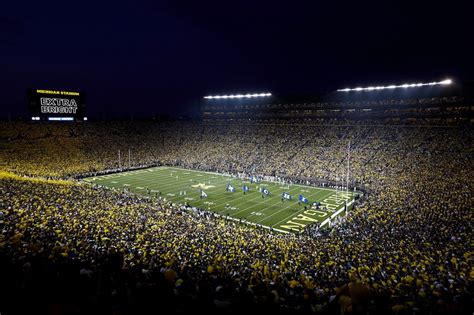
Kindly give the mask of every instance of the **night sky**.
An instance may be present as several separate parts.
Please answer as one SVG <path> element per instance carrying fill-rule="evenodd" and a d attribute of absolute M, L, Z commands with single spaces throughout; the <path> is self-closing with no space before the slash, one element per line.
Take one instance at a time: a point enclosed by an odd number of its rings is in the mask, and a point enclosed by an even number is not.
<path fill-rule="evenodd" d="M 466 1 L 421 2 L 379 1 L 369 2 L 351 1 L 149 1 L 121 2 L 83 1 L 10 1 L 1 5 L 0 12 L 0 103 L 2 116 L 26 114 L 26 89 L 34 88 L 80 90 L 86 92 L 89 116 L 128 115 L 145 116 L 163 112 L 175 114 L 194 111 L 204 95 L 224 93 L 271 92 L 275 94 L 308 94 L 334 90 L 342 87 L 366 84 L 398 83 L 407 80 L 429 81 L 443 79 L 448 76 L 456 80 L 473 80 L 474 33 Z"/>

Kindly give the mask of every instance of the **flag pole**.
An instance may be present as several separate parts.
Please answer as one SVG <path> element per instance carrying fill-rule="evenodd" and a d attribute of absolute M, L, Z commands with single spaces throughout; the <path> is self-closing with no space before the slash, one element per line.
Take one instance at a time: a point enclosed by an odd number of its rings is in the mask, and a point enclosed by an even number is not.
<path fill-rule="evenodd" d="M 350 140 L 348 144 L 347 159 L 347 170 L 346 187 L 346 193 L 348 193 L 349 180 L 350 172 Z"/>
<path fill-rule="evenodd" d="M 350 154 L 351 144 L 349 139 L 349 141 L 347 151 L 347 170 L 346 187 L 346 203 L 347 205 L 348 189 L 349 185 L 350 167 Z M 346 205 L 346 207 L 346 216 L 348 209 Z"/>

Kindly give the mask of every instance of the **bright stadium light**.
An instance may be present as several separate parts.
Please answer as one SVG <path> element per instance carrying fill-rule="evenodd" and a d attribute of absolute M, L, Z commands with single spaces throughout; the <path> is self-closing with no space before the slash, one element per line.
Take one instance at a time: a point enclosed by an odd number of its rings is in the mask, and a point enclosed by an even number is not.
<path fill-rule="evenodd" d="M 405 88 L 403 89 L 409 88 L 426 86 L 443 85 L 449 85 L 453 83 L 454 82 L 450 79 L 445 79 L 445 80 L 437 82 L 421 83 L 406 83 L 399 85 L 377 86 L 362 87 L 350 88 L 339 89 L 336 91 L 340 92 L 361 91 L 370 91 L 379 90 L 390 89 Z"/>
<path fill-rule="evenodd" d="M 272 95 L 271 93 L 254 93 L 252 94 L 249 93 L 245 94 L 240 94 L 224 95 L 204 96 L 204 99 L 228 99 L 226 98 L 234 99 L 249 98 L 268 97 Z"/>

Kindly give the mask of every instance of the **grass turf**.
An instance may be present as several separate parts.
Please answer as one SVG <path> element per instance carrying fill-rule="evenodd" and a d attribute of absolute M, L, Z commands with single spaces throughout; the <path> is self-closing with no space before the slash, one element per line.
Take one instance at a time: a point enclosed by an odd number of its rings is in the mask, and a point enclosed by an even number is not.
<path fill-rule="evenodd" d="M 355 193 L 328 188 L 299 185 L 292 185 L 270 182 L 251 183 L 247 180 L 240 179 L 221 174 L 170 167 L 157 167 L 87 178 L 83 181 L 111 188 L 120 189 L 128 188 L 131 192 L 153 197 L 160 196 L 163 200 L 178 204 L 183 204 L 187 202 L 190 206 L 208 210 L 231 219 L 276 230 L 285 233 L 302 231 L 307 224 L 318 224 L 322 226 L 328 224 L 330 220 L 344 213 L 344 206 L 346 202 L 348 207 L 353 203 Z M 298 197 L 301 194 L 309 200 L 309 204 L 298 203 Z M 292 195 L 292 200 L 282 200 L 281 196 L 284 191 Z M 270 195 L 262 197 L 261 186 L 270 190 Z M 227 182 L 236 188 L 235 192 L 226 192 Z M 245 195 L 242 189 L 242 185 L 246 185 L 251 189 Z M 322 206 L 317 209 L 310 205 L 314 202 L 320 202 Z M 207 198 L 200 198 L 201 189 L 207 194 Z"/>

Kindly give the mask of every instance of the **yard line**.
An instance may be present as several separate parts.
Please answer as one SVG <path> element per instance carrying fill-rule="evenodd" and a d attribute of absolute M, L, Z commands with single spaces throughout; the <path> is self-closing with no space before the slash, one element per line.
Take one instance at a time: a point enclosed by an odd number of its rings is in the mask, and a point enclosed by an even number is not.
<path fill-rule="evenodd" d="M 219 212 L 223 212 L 227 209 L 220 209 L 224 204 L 229 203 L 229 199 L 222 203 L 219 202 L 220 200 L 228 198 L 227 194 L 223 194 L 212 201 L 216 203 L 213 207 Z M 232 200 L 233 207 L 243 203 L 247 203 L 250 201 L 254 201 L 261 197 L 259 196 L 249 199 L 242 196 L 237 199 Z M 174 189 L 178 188 L 174 185 L 169 184 L 174 182 L 174 178 L 172 179 L 168 176 L 164 176 L 158 184 L 158 186 L 174 186 L 172 190 L 176 190 Z M 148 184 L 144 186 L 149 186 L 148 183 L 155 182 L 158 180 L 152 176 L 149 180 L 146 176 L 142 176 L 136 180 L 137 183 Z M 167 198 L 174 202 L 178 202 L 180 198 L 177 195 L 176 198 Z M 224 184 L 227 180 L 218 180 Z M 258 203 L 252 206 L 262 205 L 262 203 Z M 275 206 L 277 203 L 269 206 L 270 207 Z M 165 191 L 169 191 L 171 189 L 164 189 Z M 135 182 L 135 180 L 131 180 L 130 182 Z M 246 207 L 247 210 L 252 207 Z M 233 213 L 234 216 L 238 213 Z M 198 170 L 193 172 L 199 172 Z M 212 194 L 212 188 L 210 191 Z M 263 211 L 265 209 L 265 208 L 261 210 Z M 179 171 L 175 171 L 176 173 Z M 178 170 L 181 171 L 183 170 Z M 234 179 L 237 180 L 239 179 Z"/>
<path fill-rule="evenodd" d="M 224 199 L 224 198 L 228 198 L 229 196 L 228 192 L 220 192 L 218 193 L 222 196 L 216 198 L 214 201 L 218 201 Z M 232 202 L 241 200 L 245 198 L 243 195 L 240 197 L 237 198 L 239 199 L 234 199 Z M 229 203 L 227 200 L 226 202 L 217 204 L 214 206 L 216 207 L 224 205 L 225 203 Z M 254 200 L 258 198 L 259 197 L 256 197 L 249 200 Z M 225 210 L 225 209 L 218 211 L 221 212 Z M 212 192 L 211 190 L 210 193 Z M 260 198 L 260 195 L 259 196 Z"/>
<path fill-rule="evenodd" d="M 156 193 L 158 187 L 162 193 L 166 194 L 167 201 L 178 204 L 182 204 L 193 197 L 197 207 L 217 215 L 226 217 L 236 221 L 267 228 L 276 226 L 289 218 L 301 214 L 304 210 L 300 209 L 272 225 L 271 218 L 278 216 L 292 207 L 296 207 L 295 200 L 290 201 L 287 205 L 280 209 L 279 205 L 281 201 L 279 197 L 281 190 L 286 190 L 293 195 L 303 192 L 313 191 L 307 198 L 324 199 L 335 194 L 335 189 L 316 186 L 309 186 L 297 184 L 291 184 L 289 188 L 281 186 L 281 182 L 264 181 L 256 185 L 275 189 L 277 193 L 258 202 L 261 197 L 257 190 L 243 195 L 221 191 L 219 187 L 224 187 L 227 182 L 231 182 L 235 187 L 245 183 L 249 180 L 225 174 L 185 169 L 177 167 L 156 167 L 145 170 L 132 171 L 93 177 L 93 179 L 85 178 L 84 182 L 91 182 L 95 179 L 110 187 L 121 188 L 121 184 L 125 182 L 124 186 L 133 186 L 132 192 L 141 195 L 145 195 L 143 191 L 145 187 Z M 212 181 L 212 188 L 206 189 L 206 193 L 214 195 L 211 199 L 214 204 L 206 210 L 205 199 L 199 199 L 198 187 L 189 187 L 191 178 L 196 183 L 204 183 Z M 261 219 L 250 212 L 253 208 L 257 207 L 256 211 L 264 215 Z M 186 197 L 177 194 L 178 190 L 184 190 L 189 191 Z M 224 207 L 225 203 L 237 208 L 235 212 Z M 336 217 L 343 209 L 343 207 L 331 215 L 331 219 Z M 276 211 L 269 213 L 264 213 L 273 207 Z M 322 222 L 321 226 L 327 224 L 329 217 Z M 356 194 L 350 190 L 350 194 L 352 197 Z M 289 231 L 274 229 L 284 233 Z M 324 191 L 331 191 L 324 194 L 318 197 Z M 255 219 L 248 222 L 247 217 Z M 267 221 L 268 226 L 261 223 Z M 171 170 L 174 176 L 169 176 Z M 225 211 L 229 215 L 223 215 Z M 243 214 L 241 218 L 236 217 Z M 271 200 L 278 200 L 276 203 Z M 255 197 L 250 195 L 255 193 Z M 352 200 L 349 205 L 355 201 Z"/>
<path fill-rule="evenodd" d="M 257 197 L 254 197 L 250 199 L 246 198 L 248 200 L 243 200 L 245 201 L 240 203 L 244 203 L 248 203 L 246 202 L 257 200 L 261 198 L 261 195 L 257 195 Z M 254 206 L 261 205 L 263 204 L 261 203 L 257 203 L 257 204 L 250 207 L 247 207 L 245 210 L 248 209 L 249 209 Z M 235 215 L 239 213 L 244 211 L 244 210 L 240 210 L 232 214 Z M 242 196 L 238 198 L 236 201 L 244 199 L 245 197 Z M 223 211 L 218 211 L 221 212 Z"/>
<path fill-rule="evenodd" d="M 205 172 L 205 173 L 217 175 L 225 177 L 230 177 L 234 178 L 230 175 L 221 173 L 205 171 L 201 171 L 189 169 L 186 169 L 178 167 L 170 167 L 172 168 L 180 170 L 186 170 L 190 172 L 196 172 L 200 173 Z"/>
<path fill-rule="evenodd" d="M 282 201 L 279 199 L 278 198 L 279 202 L 273 203 L 270 205 L 263 208 L 258 211 L 261 212 L 268 208 L 273 207 L 279 204 Z M 260 206 L 266 203 L 264 202 L 262 203 L 258 203 L 240 211 L 238 213 L 249 210 L 250 209 L 256 206 Z M 268 198 L 272 198 L 273 196 L 271 197 L 265 197 Z M 261 198 L 261 195 L 258 196 Z"/>
<path fill-rule="evenodd" d="M 224 201 L 226 202 L 220 203 L 220 200 L 227 199 L 229 196 L 220 192 L 218 193 L 223 195 L 219 196 L 221 197 L 214 198 L 212 202 L 215 202 L 215 205 L 211 206 L 216 209 L 210 211 L 219 213 L 227 210 L 225 209 L 218 209 L 227 203 L 230 203 L 229 199 Z M 175 182 L 175 178 L 170 178 L 170 176 L 163 176 L 163 179 L 158 179 L 159 183 L 157 182 L 158 186 L 175 186 L 172 190 L 178 188 L 174 185 L 169 185 L 174 182 Z M 256 200 L 256 199 L 260 198 L 260 194 L 258 196 L 250 199 L 246 198 L 246 201 L 243 195 L 237 199 L 232 200 L 233 207 L 239 205 L 237 204 L 245 203 Z M 147 184 L 149 183 L 158 181 L 155 177 L 149 179 L 143 176 L 137 179 L 137 183 L 146 184 L 145 186 L 151 186 Z M 180 196 L 176 196 L 171 198 L 168 197 L 168 200 L 172 202 L 180 203 Z M 226 179 L 219 179 L 217 184 L 222 183 L 223 186 L 228 180 Z M 170 189 L 163 189 L 164 192 L 170 191 Z M 135 180 L 130 180 L 131 183 L 135 182 Z M 253 206 L 262 205 L 259 203 Z M 232 180 L 238 180 L 240 179 L 234 178 Z M 209 190 L 212 194 L 213 193 L 212 189 Z M 199 172 L 198 170 L 193 172 Z M 250 208 L 249 206 L 245 209 Z M 203 205 L 203 206 L 205 210 L 205 206 Z M 235 215 L 236 213 L 231 214 Z M 176 173 L 179 171 L 175 171 Z"/>
<path fill-rule="evenodd" d="M 290 203 L 290 204 L 281 209 L 274 213 L 269 216 L 265 216 L 260 220 L 255 223 L 261 224 L 264 221 L 273 216 L 295 205 L 294 203 Z M 274 203 L 267 206 L 257 211 L 263 213 L 264 213 L 266 209 L 272 208 L 277 206 L 281 201 Z M 262 205 L 262 203 L 261 203 L 248 207 L 234 214 L 240 213 L 248 210 L 256 206 Z M 316 195 L 317 195 L 321 192 L 316 188 L 312 189 L 316 191 L 310 195 L 310 197 Z M 292 193 L 292 189 L 290 189 L 288 193 Z M 298 209 L 298 213 L 302 211 L 303 210 Z"/>
<path fill-rule="evenodd" d="M 135 177 L 134 175 L 127 177 L 126 181 L 131 182 L 131 184 L 138 184 L 152 187 L 153 188 L 157 187 L 162 188 L 162 192 L 177 192 L 178 189 L 182 189 L 183 181 L 179 182 L 178 185 L 174 184 L 175 179 L 168 176 L 162 176 L 169 172 L 164 173 L 159 179 L 154 176 L 150 177 L 146 176 L 141 176 L 140 178 L 131 180 L 131 177 Z M 175 198 L 167 198 L 173 202 L 179 202 L 180 198 L 178 196 Z M 217 199 L 212 200 L 218 203 L 220 199 L 224 199 L 229 196 L 223 195 Z M 221 182 L 223 186 L 226 180 L 220 180 L 215 185 L 219 185 Z M 195 189 L 187 186 L 185 189 L 189 188 L 192 192 Z M 183 170 L 179 170 L 174 173 L 183 172 Z M 206 179 L 204 178 L 199 180 L 202 181 Z M 209 191 L 213 192 L 211 187 Z M 191 174 L 190 178 L 194 178 Z M 189 176 L 185 176 L 186 179 Z M 222 206 L 219 203 L 218 206 Z"/>
<path fill-rule="evenodd" d="M 264 202 L 260 202 L 256 204 L 233 213 L 233 215 L 236 215 L 242 212 L 247 211 L 252 208 L 256 206 L 261 206 L 266 203 Z M 277 203 L 272 203 L 272 204 L 259 210 L 259 212 L 261 212 L 266 209 L 270 207 L 273 207 L 279 204 L 279 202 L 275 202 Z M 261 194 L 258 194 L 258 197 L 257 197 L 250 199 L 250 201 L 253 201 L 261 198 Z M 246 197 L 241 196 L 238 200 L 242 200 Z M 247 202 L 249 201 L 248 199 L 244 201 Z M 272 197 L 265 197 L 268 198 L 274 198 Z M 256 190 L 255 192 L 257 192 Z M 276 195 L 275 196 L 276 198 Z"/>
<path fill-rule="evenodd" d="M 158 183 L 158 186 L 172 186 L 172 189 L 164 189 L 160 190 L 163 192 L 179 190 L 178 186 L 185 183 L 181 183 L 177 186 L 178 185 L 172 185 L 164 183 Z M 177 202 L 179 201 L 179 196 L 176 196 L 176 198 L 168 198 L 170 201 Z M 217 198 L 212 201 L 218 201 L 218 200 L 226 198 L 228 196 L 223 195 L 223 196 Z M 190 189 L 192 193 L 195 193 L 195 190 L 198 190 L 198 188 L 193 188 L 185 187 Z M 213 193 L 212 188 L 206 191 Z M 169 180 L 168 178 L 168 182 L 171 183 L 175 181 L 173 180 Z M 223 180 L 222 185 L 224 185 L 225 181 L 224 182 Z M 222 194 L 220 191 L 219 194 Z M 145 181 L 148 182 L 150 181 Z"/>
<path fill-rule="evenodd" d="M 288 206 L 284 208 L 271 215 L 270 216 L 259 221 L 257 222 L 259 223 L 265 220 L 266 219 L 268 219 L 273 216 L 279 213 L 280 213 L 285 210 L 288 209 Z M 309 195 L 309 199 L 310 198 L 313 196 L 318 194 L 320 192 L 318 191 L 315 193 L 313 193 Z M 302 211 L 300 208 L 298 211 L 298 213 Z M 273 227 L 275 225 L 274 223 Z M 293 213 L 292 215 L 294 215 Z"/>
<path fill-rule="evenodd" d="M 169 167 L 172 169 L 185 170 L 189 172 L 196 172 L 200 173 L 205 172 L 203 173 L 213 174 L 221 176 L 230 177 L 237 179 L 239 179 L 238 177 L 234 177 L 230 175 L 214 172 L 201 171 L 186 169 L 178 167 Z M 310 187 L 311 188 L 317 188 L 317 189 L 334 191 L 337 189 L 333 188 L 330 188 L 318 186 L 305 185 L 297 184 L 289 184 L 291 188 L 291 186 L 297 186 L 306 188 Z M 265 183 L 278 184 L 278 182 L 276 182 L 262 181 Z M 355 193 L 351 191 L 352 195 L 353 194 Z M 158 167 L 154 167 L 156 168 L 160 168 L 160 166 Z M 249 180 L 247 179 L 241 179 L 244 180 Z"/>
<path fill-rule="evenodd" d="M 129 178 L 123 180 L 127 180 L 133 182 L 131 183 L 136 182 L 146 186 L 150 186 L 150 184 L 158 184 L 158 186 L 175 186 L 170 184 L 176 182 L 176 178 L 174 177 L 170 178 L 169 176 L 164 176 L 160 177 L 152 176 L 156 174 L 156 173 L 149 176 L 141 176 L 140 178 L 134 179 Z M 154 186 L 156 185 L 151 185 Z"/>
<path fill-rule="evenodd" d="M 271 226 L 275 226 L 288 219 L 288 218 L 297 216 L 300 213 L 295 214 L 297 215 L 293 214 L 292 214 L 288 216 L 287 216 L 283 219 L 277 222 L 273 225 Z M 325 198 L 328 197 L 332 195 L 332 193 L 328 193 L 330 194 L 325 194 L 324 197 L 321 198 Z M 319 221 L 318 222 L 319 224 Z"/>
<path fill-rule="evenodd" d="M 241 219 L 229 216 L 226 216 L 216 213 L 213 214 L 218 217 L 223 217 L 226 219 L 228 219 L 242 223 L 250 225 L 257 226 L 270 230 L 272 230 L 287 234 L 290 232 L 283 230 L 275 228 L 270 227 L 268 226 L 260 225 L 254 222 L 248 221 L 244 219 Z"/>
<path fill-rule="evenodd" d="M 259 210 L 259 212 L 262 212 L 267 209 L 271 207 L 275 207 L 277 205 L 281 203 L 280 199 L 277 199 L 280 201 L 271 204 Z M 262 203 L 258 203 L 256 204 L 251 206 L 244 209 L 238 212 L 240 212 L 246 211 L 253 207 L 262 205 Z M 275 195 L 271 197 L 265 197 L 268 198 L 273 198 L 279 195 Z M 275 183 L 275 188 L 279 188 L 278 187 Z M 291 189 L 288 191 L 291 192 Z M 261 195 L 258 196 L 261 198 Z M 260 184 L 259 186 L 261 186 Z"/>

